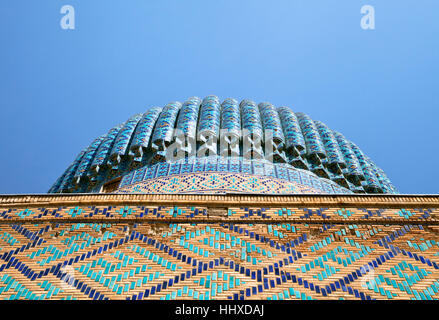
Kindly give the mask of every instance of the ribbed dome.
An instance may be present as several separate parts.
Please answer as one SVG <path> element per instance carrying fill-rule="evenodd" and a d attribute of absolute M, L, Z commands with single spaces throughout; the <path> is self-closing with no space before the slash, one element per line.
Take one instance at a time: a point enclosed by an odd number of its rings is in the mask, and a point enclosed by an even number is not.
<path fill-rule="evenodd" d="M 288 107 L 276 107 L 266 101 L 258 104 L 250 100 L 244 100 L 240 103 L 234 99 L 227 99 L 222 102 L 215 96 L 208 96 L 202 100 L 193 96 L 183 103 L 172 102 L 162 107 L 152 107 L 142 114 L 136 114 L 123 123 L 110 129 L 107 133 L 95 139 L 89 146 L 79 153 L 73 162 L 51 187 L 48 193 L 65 192 L 99 192 L 103 185 L 123 176 L 121 186 L 141 181 L 148 178 L 146 170 L 156 172 L 150 178 L 183 174 L 182 167 L 185 163 L 203 163 L 203 168 L 198 171 L 216 171 L 242 173 L 288 180 L 296 172 L 306 173 L 309 178 L 321 180 L 333 188 L 316 187 L 323 193 L 333 193 L 336 188 L 341 193 L 397 193 L 395 189 L 383 171 L 378 167 L 352 142 L 339 133 L 330 129 L 322 122 L 313 120 L 304 113 L 294 112 Z M 181 144 L 180 152 L 184 152 L 185 159 L 178 161 L 180 167 L 177 172 L 168 165 L 165 170 L 158 167 L 166 162 L 166 153 L 172 144 L 179 139 L 175 132 L 183 133 L 186 139 L 196 141 L 195 150 L 186 143 Z M 222 146 L 219 140 L 220 132 L 225 132 L 229 140 L 234 139 L 239 143 Z M 209 137 L 218 138 L 218 144 L 211 146 L 207 143 Z M 271 144 L 270 154 L 264 153 L 267 144 Z M 206 157 L 210 149 L 217 155 Z M 250 148 L 244 148 L 244 142 L 249 142 Z M 142 173 L 142 179 L 136 178 L 138 172 Z M 307 185 L 304 177 L 300 183 Z M 247 170 L 246 162 L 252 163 Z M 192 172 L 197 172 L 194 164 Z M 235 167 L 234 161 L 238 161 Z"/>

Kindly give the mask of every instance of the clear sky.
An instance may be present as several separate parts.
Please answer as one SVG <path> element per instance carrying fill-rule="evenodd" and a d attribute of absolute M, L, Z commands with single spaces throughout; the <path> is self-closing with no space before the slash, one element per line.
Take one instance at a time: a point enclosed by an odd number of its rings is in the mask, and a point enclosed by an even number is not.
<path fill-rule="evenodd" d="M 194 96 L 217 95 L 221 98 L 251 99 L 257 102 L 268 101 L 277 106 L 286 105 L 322 121 L 354 142 L 382 168 L 401 193 L 439 193 L 438 77 L 439 73 L 439 0 L 287 0 L 283 1 L 229 0 L 204 1 L 200 0 L 81 0 L 2 0 L 0 4 L 0 171 L 0 193 L 45 193 L 56 179 L 73 160 L 79 151 L 113 126 L 150 107 Z M 75 8 L 75 30 L 64 30 L 60 27 L 61 7 L 68 4 Z M 363 30 L 360 26 L 362 5 L 373 5 L 375 9 L 375 30 Z"/>

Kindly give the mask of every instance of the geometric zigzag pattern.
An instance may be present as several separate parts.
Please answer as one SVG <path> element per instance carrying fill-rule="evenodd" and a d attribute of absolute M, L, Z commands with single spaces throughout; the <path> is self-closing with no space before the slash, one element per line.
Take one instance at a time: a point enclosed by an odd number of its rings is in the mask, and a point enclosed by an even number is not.
<path fill-rule="evenodd" d="M 295 182 L 269 177 L 252 175 L 228 173 L 214 173 L 205 172 L 199 173 L 185 174 L 173 176 L 169 176 L 147 180 L 117 189 L 116 193 L 131 193 L 158 194 L 217 193 L 231 192 L 240 193 L 280 194 L 315 193 L 313 194 L 324 193 L 321 189 L 315 188 Z M 327 191 L 332 193 L 332 188 Z"/>
<path fill-rule="evenodd" d="M 119 189 L 127 191 L 136 188 L 135 192 L 154 193 L 169 193 L 188 192 L 185 188 L 190 187 L 194 192 L 200 190 L 205 192 L 211 190 L 217 192 L 225 190 L 241 192 L 292 193 L 320 193 L 341 194 L 352 193 L 349 189 L 343 188 L 333 181 L 319 177 L 311 172 L 283 164 L 276 164 L 255 160 L 249 161 L 239 158 L 234 160 L 215 157 L 207 157 L 193 159 L 186 162 L 162 163 L 137 169 L 124 176 L 120 183 Z M 254 183 L 257 187 L 248 187 Z"/>
<path fill-rule="evenodd" d="M 439 298 L 439 227 L 415 224 L 418 217 L 405 212 L 408 224 L 395 225 L 377 224 L 324 224 L 290 223 L 286 220 L 273 223 L 252 223 L 246 219 L 241 223 L 204 223 L 196 220 L 192 223 L 175 223 L 158 219 L 156 223 L 60 223 L 52 222 L 14 223 L 0 225 L 0 299 L 93 299 L 97 300 L 118 299 L 306 299 L 405 299 L 428 300 Z M 228 215 L 256 214 L 264 212 L 263 208 L 230 208 Z M 303 214 L 322 214 L 326 209 L 304 209 Z"/>
<path fill-rule="evenodd" d="M 225 210 L 223 215 L 215 215 L 216 222 L 235 222 L 244 220 L 248 222 L 278 222 L 297 221 L 306 223 L 311 221 L 325 223 L 325 222 L 346 223 L 360 220 L 373 222 L 404 223 L 410 222 L 414 224 L 418 223 L 427 224 L 431 221 L 436 221 L 439 217 L 439 209 L 423 208 L 425 209 L 415 208 L 408 209 L 394 208 L 365 209 L 361 208 L 325 208 L 273 207 L 269 208 L 265 207 L 230 207 Z M 19 223 L 33 223 L 42 222 L 81 219 L 82 222 L 93 221 L 97 219 L 104 219 L 109 222 L 122 220 L 126 221 L 142 219 L 148 219 L 160 222 L 175 221 L 204 222 L 211 218 L 208 213 L 209 209 L 204 206 L 183 207 L 175 206 L 153 206 L 131 205 L 102 205 L 82 206 L 73 206 L 28 208 L 0 208 L 0 220 Z"/>

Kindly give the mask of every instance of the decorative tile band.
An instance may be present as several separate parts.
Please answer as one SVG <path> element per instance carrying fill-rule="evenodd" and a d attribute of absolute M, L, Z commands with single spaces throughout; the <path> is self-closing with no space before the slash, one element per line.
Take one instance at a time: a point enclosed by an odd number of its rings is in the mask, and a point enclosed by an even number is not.
<path fill-rule="evenodd" d="M 225 223 L 253 223 L 287 222 L 300 223 L 329 223 L 384 224 L 410 224 L 439 225 L 439 208 L 372 208 L 310 207 L 287 206 L 281 207 L 275 203 L 269 207 L 238 206 L 212 207 L 208 204 L 203 206 L 199 205 L 192 205 L 188 206 L 167 204 L 161 205 L 130 205 L 126 204 L 112 205 L 87 205 L 78 203 L 78 204 L 60 206 L 56 207 L 50 204 L 37 207 L 0 207 L 0 224 L 23 223 L 35 223 L 50 222 L 54 223 L 69 222 L 106 222 L 194 222 Z"/>
<path fill-rule="evenodd" d="M 321 193 L 336 194 L 353 193 L 349 189 L 343 188 L 331 180 L 320 178 L 308 171 L 297 169 L 289 165 L 275 164 L 264 161 L 247 161 L 240 158 L 233 159 L 217 157 L 207 157 L 205 158 L 194 158 L 189 160 L 172 163 L 161 163 L 151 166 L 146 166 L 131 172 L 123 177 L 119 186 L 121 192 L 158 193 L 178 193 L 187 190 L 198 190 L 208 192 L 209 190 L 229 191 L 257 193 Z M 214 184 L 215 179 L 221 180 L 222 188 L 199 180 L 209 179 Z M 197 185 L 191 185 L 190 180 L 192 176 Z M 142 186 L 138 183 L 147 181 Z M 199 187 L 201 182 L 203 186 Z"/>
<path fill-rule="evenodd" d="M 178 299 L 208 300 L 213 299 L 272 299 L 276 300 L 353 299 L 357 300 L 392 299 L 435 300 L 439 298 L 439 266 L 437 232 L 417 225 L 394 226 L 322 225 L 280 223 L 266 224 L 150 224 L 76 223 L 56 224 L 0 225 L 0 300 L 30 299 L 39 300 Z"/>
<path fill-rule="evenodd" d="M 162 299 L 357 299 L 361 300 L 388 299 L 434 300 L 439 298 L 439 196 L 304 195 L 300 196 L 196 195 L 86 194 L 82 195 L 15 195 L 0 197 L 0 299 L 14 300 L 21 299 L 53 300 Z"/>
<path fill-rule="evenodd" d="M 175 193 L 185 194 L 186 193 L 218 193 L 222 194 L 229 193 L 247 193 L 274 194 L 321 193 L 321 190 L 316 189 L 293 182 L 267 177 L 242 174 L 224 173 L 217 172 L 211 173 L 204 173 L 196 173 L 168 176 L 160 178 L 150 179 L 120 188 L 115 192 L 120 193 L 170 194 Z"/>
<path fill-rule="evenodd" d="M 113 193 L 103 194 L 28 194 L 0 195 L 0 208 L 29 208 L 53 206 L 102 205 L 149 205 L 166 206 L 170 203 L 181 206 L 190 206 L 197 205 L 213 207 L 229 207 L 243 206 L 250 207 L 257 203 L 260 206 L 268 206 L 294 207 L 313 208 L 317 207 L 338 208 L 379 208 L 383 209 L 394 208 L 428 208 L 435 209 L 439 208 L 439 195 L 369 195 L 345 194 L 341 195 L 327 194 L 262 195 L 248 194 L 230 194 L 226 195 L 216 194 L 212 195 L 206 194 L 117 194 Z"/>

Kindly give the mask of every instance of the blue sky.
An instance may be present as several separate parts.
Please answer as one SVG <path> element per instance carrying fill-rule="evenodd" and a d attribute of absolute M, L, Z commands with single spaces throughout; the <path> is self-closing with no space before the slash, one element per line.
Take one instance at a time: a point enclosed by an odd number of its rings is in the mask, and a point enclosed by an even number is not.
<path fill-rule="evenodd" d="M 439 25 L 439 0 L 398 1 L 350 0 L 211 1 L 125 0 L 61 0 L 39 1 L 8 0 L 0 2 L 0 164 L 1 168 L 0 193 L 44 193 L 84 147 L 111 127 L 150 107 L 194 96 L 218 95 L 221 99 L 232 97 L 289 106 L 295 111 L 301 111 L 337 130 L 353 141 L 382 168 L 402 193 L 439 193 L 439 171 L 438 123 Z M 364 30 L 360 28 L 361 8 L 365 4 L 374 5 L 376 13 L 376 30 Z M 67 4 L 75 7 L 76 30 L 63 30 L 60 26 L 60 8 Z"/>

